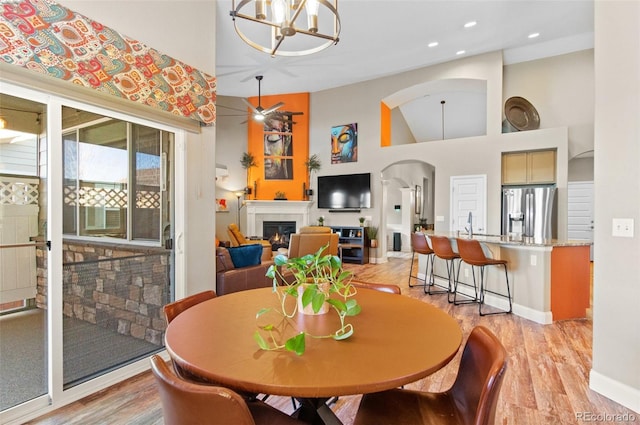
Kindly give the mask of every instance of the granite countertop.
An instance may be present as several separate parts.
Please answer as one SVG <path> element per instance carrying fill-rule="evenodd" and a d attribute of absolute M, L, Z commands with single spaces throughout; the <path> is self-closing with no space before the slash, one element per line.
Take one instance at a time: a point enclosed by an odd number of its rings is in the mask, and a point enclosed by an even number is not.
<path fill-rule="evenodd" d="M 584 246 L 590 246 L 593 242 L 586 240 L 571 240 L 549 239 L 536 239 L 529 237 L 519 237 L 503 235 L 481 234 L 474 234 L 472 238 L 481 242 L 498 244 L 503 245 L 540 247 L 561 247 Z M 449 232 L 427 231 L 424 234 L 429 235 L 445 236 L 452 238 L 468 238 L 467 234 L 462 232 Z"/>

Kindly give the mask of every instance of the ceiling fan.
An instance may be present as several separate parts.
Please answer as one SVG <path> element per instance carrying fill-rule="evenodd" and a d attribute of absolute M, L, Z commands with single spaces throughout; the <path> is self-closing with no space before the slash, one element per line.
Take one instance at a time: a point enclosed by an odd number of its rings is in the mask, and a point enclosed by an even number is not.
<path fill-rule="evenodd" d="M 284 103 L 280 102 L 267 108 L 263 108 L 261 105 L 261 82 L 263 78 L 262 74 L 255 77 L 258 82 L 258 106 L 255 106 L 245 98 L 242 99 L 253 112 L 252 116 L 254 120 L 259 121 L 264 121 L 267 116 L 273 113 L 278 109 L 284 105 Z"/>

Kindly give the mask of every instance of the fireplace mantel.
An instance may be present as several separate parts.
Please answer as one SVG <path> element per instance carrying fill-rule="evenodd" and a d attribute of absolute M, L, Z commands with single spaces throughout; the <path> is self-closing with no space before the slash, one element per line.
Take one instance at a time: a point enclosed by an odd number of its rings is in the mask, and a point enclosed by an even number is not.
<path fill-rule="evenodd" d="M 248 200 L 244 202 L 246 206 L 247 226 L 246 234 L 250 236 L 262 236 L 262 225 L 263 221 L 268 221 L 287 220 L 296 222 L 296 229 L 298 230 L 303 226 L 309 225 L 309 211 L 313 201 L 292 201 Z"/>

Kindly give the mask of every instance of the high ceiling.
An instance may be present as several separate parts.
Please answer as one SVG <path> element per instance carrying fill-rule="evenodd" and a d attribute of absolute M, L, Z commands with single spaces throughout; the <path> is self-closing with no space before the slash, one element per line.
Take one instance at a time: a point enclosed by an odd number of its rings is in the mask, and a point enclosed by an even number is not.
<path fill-rule="evenodd" d="M 219 95 L 247 97 L 257 95 L 256 75 L 264 75 L 262 95 L 303 92 L 314 92 L 350 84 L 492 51 L 504 50 L 505 63 L 512 63 L 580 50 L 593 47 L 593 1 L 569 0 L 505 0 L 499 1 L 477 0 L 462 1 L 452 0 L 339 0 L 339 10 L 342 26 L 339 43 L 313 55 L 298 57 L 273 57 L 249 47 L 236 35 L 230 14 L 231 0 L 217 0 L 216 38 L 217 42 L 216 69 Z M 464 29 L 464 23 L 476 21 L 476 26 Z M 432 40 L 440 43 L 435 47 L 427 47 Z M 540 33 L 537 38 L 527 38 L 531 33 Z M 462 49 L 466 53 L 457 55 Z"/>

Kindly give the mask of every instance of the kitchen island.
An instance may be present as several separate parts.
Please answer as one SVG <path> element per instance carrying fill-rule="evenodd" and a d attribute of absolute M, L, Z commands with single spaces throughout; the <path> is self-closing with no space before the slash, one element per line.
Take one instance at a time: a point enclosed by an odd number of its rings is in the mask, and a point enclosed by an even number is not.
<path fill-rule="evenodd" d="M 533 240 L 533 238 L 475 234 L 471 237 L 481 242 L 487 256 L 507 260 L 514 314 L 542 324 L 549 324 L 556 320 L 585 318 L 590 307 L 590 248 L 591 242 L 575 240 Z M 504 273 L 501 268 L 487 267 L 485 279 L 487 289 L 505 294 Z M 440 280 L 439 284 L 446 286 L 446 269 L 443 260 L 435 258 L 436 279 Z M 455 238 L 469 238 L 466 233 L 427 231 L 426 235 L 448 236 L 451 240 L 454 250 L 456 249 Z M 471 266 L 462 262 L 459 275 L 459 281 L 473 285 Z M 489 294 L 485 298 L 485 304 L 501 308 L 508 308 L 507 300 Z M 472 287 L 460 285 L 459 290 L 470 295 L 474 292 Z M 420 270 L 425 271 L 426 257 L 420 255 Z M 463 309 L 471 306 L 458 306 Z"/>

